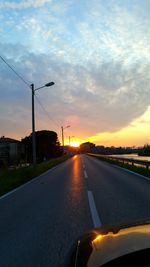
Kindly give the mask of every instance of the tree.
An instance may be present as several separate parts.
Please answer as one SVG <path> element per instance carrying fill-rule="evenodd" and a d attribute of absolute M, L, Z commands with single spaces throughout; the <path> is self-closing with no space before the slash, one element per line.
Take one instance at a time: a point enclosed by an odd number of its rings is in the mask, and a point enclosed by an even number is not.
<path fill-rule="evenodd" d="M 150 156 L 150 145 L 149 144 L 145 144 L 143 148 L 139 149 L 138 155 L 141 156 Z"/>
<path fill-rule="evenodd" d="M 58 139 L 57 133 L 53 131 L 43 130 L 41 131 L 37 131 L 35 132 L 36 146 L 36 154 L 37 160 L 38 162 L 51 158 L 56 157 L 61 155 L 62 153 Z M 25 144 L 27 157 L 27 159 L 30 163 L 32 160 L 32 133 L 28 136 L 26 136 L 23 140 L 22 138 L 22 143 Z"/>

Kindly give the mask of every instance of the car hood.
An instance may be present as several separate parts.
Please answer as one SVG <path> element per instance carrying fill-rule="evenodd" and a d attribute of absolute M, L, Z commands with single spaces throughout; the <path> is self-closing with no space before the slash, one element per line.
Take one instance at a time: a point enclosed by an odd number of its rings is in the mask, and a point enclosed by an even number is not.
<path fill-rule="evenodd" d="M 148 221 L 132 223 L 124 225 L 117 225 L 119 226 L 110 225 L 104 226 L 99 229 L 94 229 L 83 235 L 79 238 L 77 240 L 72 247 L 67 262 L 68 264 L 65 266 L 78 267 L 99 267 L 111 261 L 134 252 L 141 251 L 146 249 L 150 249 L 150 221 Z"/>
<path fill-rule="evenodd" d="M 98 266 L 98 267 L 114 259 L 130 253 L 145 249 L 150 248 L 150 223 L 142 225 L 128 227 L 121 229 L 117 231 L 113 229 L 107 232 L 108 233 L 103 233 L 103 231 L 95 231 L 95 236 L 93 240 L 91 241 L 92 251 L 89 257 L 87 266 L 90 267 L 94 267 Z"/>

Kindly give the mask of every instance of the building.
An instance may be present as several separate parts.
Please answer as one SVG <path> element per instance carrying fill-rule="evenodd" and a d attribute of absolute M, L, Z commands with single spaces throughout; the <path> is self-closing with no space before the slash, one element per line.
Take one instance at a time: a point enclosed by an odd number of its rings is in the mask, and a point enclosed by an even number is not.
<path fill-rule="evenodd" d="M 80 152 L 83 153 L 94 153 L 95 151 L 95 144 L 89 142 L 85 142 L 86 143 L 82 143 L 80 146 Z"/>
<path fill-rule="evenodd" d="M 25 153 L 24 145 L 19 141 L 11 138 L 9 138 L 2 136 L 0 139 L 0 163 L 3 164 L 4 162 L 8 164 L 8 165 L 13 164 L 18 164 L 20 162 L 22 154 L 26 154 Z"/>

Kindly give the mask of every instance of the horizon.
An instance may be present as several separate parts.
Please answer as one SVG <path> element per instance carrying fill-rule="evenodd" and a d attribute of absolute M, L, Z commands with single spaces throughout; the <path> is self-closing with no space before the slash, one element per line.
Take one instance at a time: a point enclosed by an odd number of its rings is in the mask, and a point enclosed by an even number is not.
<path fill-rule="evenodd" d="M 109 146 L 105 146 L 103 143 L 97 144 L 88 140 L 85 140 L 82 142 L 77 141 L 77 139 L 74 139 L 70 141 L 70 145 L 69 142 L 69 140 L 65 139 L 64 141 L 64 145 L 66 146 L 75 147 L 81 147 L 79 146 L 85 143 L 91 143 L 95 145 L 96 146 L 101 146 L 107 148 L 107 147 L 111 148 L 115 147 L 113 148 L 129 148 L 136 149 L 144 147 L 145 145 L 149 145 L 149 143 L 146 143 L 142 145 L 138 145 L 134 146 L 136 145 L 127 146 L 123 145 L 119 146 L 120 145 L 116 146 L 111 145 Z M 14 140 L 19 141 L 21 142 L 24 138 L 31 135 L 33 133 L 29 133 L 31 134 L 28 134 L 20 139 L 9 137 L 11 136 L 0 136 L 0 140 L 2 138 L 10 139 Z M 40 129 L 42 130 L 38 130 L 41 131 L 54 131 L 52 130 Z M 58 137 L 58 140 L 60 144 L 61 147 L 62 145 L 61 139 L 60 141 Z M 58 135 L 56 131 L 57 137 Z"/>

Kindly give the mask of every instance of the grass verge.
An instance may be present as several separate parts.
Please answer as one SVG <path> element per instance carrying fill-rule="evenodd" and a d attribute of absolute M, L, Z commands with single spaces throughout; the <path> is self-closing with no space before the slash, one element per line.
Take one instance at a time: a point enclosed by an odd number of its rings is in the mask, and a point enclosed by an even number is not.
<path fill-rule="evenodd" d="M 0 175 L 0 196 L 8 192 L 25 183 L 39 175 L 57 165 L 65 161 L 71 157 L 67 155 L 47 161 L 46 161 L 36 165 L 37 166 L 33 168 L 32 166 L 28 167 L 26 167 L 14 170 L 6 170 L 1 172 Z"/>
<path fill-rule="evenodd" d="M 134 171 L 132 172 L 138 173 L 146 177 L 150 178 L 150 170 L 147 169 L 143 167 L 137 166 L 134 165 L 134 166 L 127 163 L 119 162 L 120 161 L 113 159 L 115 160 L 109 159 L 109 158 L 98 155 L 99 156 L 93 155 L 89 155 L 95 157 L 100 160 L 102 160 L 111 164 L 113 164 L 129 170 Z"/>

